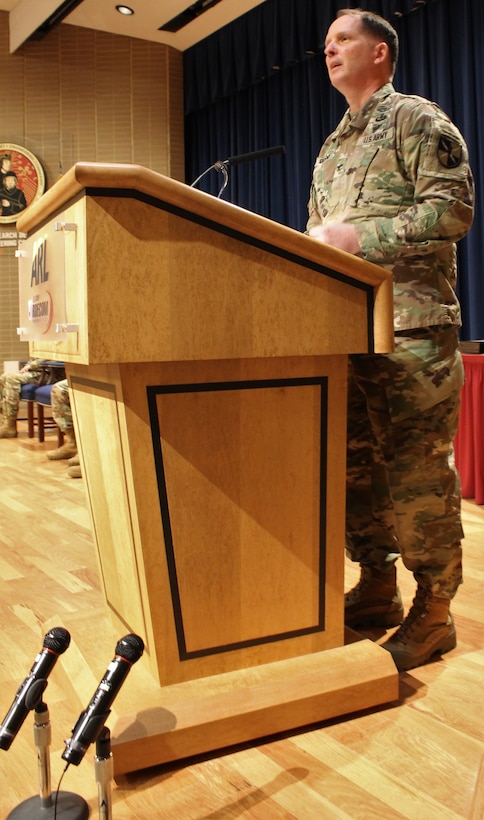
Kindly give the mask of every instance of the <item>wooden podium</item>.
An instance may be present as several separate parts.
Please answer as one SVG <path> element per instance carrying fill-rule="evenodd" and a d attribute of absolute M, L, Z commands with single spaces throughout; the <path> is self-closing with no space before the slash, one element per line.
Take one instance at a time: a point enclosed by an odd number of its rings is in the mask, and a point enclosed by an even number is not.
<path fill-rule="evenodd" d="M 72 393 L 72 405 L 106 604 L 120 637 L 130 631 L 143 636 L 147 651 L 133 672 L 132 696 L 124 699 L 124 713 L 112 728 L 115 772 L 134 770 L 389 702 L 398 697 L 398 676 L 390 654 L 368 640 L 344 645 L 343 605 L 346 389 L 346 354 L 392 350 L 393 312 L 391 280 L 384 270 L 285 227 L 138 166 L 78 163 L 18 220 L 24 268 L 44 241 L 43 264 L 49 276 L 65 276 L 65 321 L 31 343 L 31 354 L 64 361 Z M 65 268 L 50 270 L 47 236 L 54 229 L 63 232 Z"/>

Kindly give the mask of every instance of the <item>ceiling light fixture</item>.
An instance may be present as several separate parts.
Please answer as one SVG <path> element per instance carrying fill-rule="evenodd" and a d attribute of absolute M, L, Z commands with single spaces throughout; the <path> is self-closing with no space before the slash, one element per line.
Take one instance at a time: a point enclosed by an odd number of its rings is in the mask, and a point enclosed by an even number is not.
<path fill-rule="evenodd" d="M 135 11 L 131 8 L 127 6 L 123 5 L 116 5 L 116 9 L 120 14 L 127 15 L 133 15 Z"/>

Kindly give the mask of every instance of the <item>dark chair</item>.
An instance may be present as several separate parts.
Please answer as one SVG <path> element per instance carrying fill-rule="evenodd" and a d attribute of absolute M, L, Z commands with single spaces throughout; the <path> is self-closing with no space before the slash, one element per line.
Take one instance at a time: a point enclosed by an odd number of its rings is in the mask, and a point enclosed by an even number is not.
<path fill-rule="evenodd" d="M 33 438 L 34 436 L 35 417 L 34 413 L 35 397 L 35 392 L 38 385 L 35 383 L 30 383 L 21 386 L 20 399 L 27 402 L 27 412 L 28 434 L 29 438 Z"/>
<path fill-rule="evenodd" d="M 35 400 L 37 407 L 37 416 L 38 438 L 39 442 L 43 442 L 45 438 L 45 429 L 48 427 L 55 427 L 57 431 L 58 447 L 62 446 L 64 439 L 63 433 L 53 419 L 45 420 L 44 407 L 51 407 L 51 394 L 54 384 L 47 384 L 36 388 L 35 393 Z"/>
<path fill-rule="evenodd" d="M 28 435 L 30 439 L 34 437 L 35 424 L 37 423 L 38 441 L 42 443 L 45 439 L 45 428 L 56 428 L 58 440 L 58 446 L 62 446 L 64 437 L 54 420 L 45 418 L 44 407 L 51 407 L 51 393 L 53 384 L 65 378 L 65 369 L 63 363 L 54 361 L 44 361 L 41 365 L 42 374 L 38 382 L 22 385 L 20 395 L 21 400 L 27 401 L 27 413 Z M 35 406 L 38 410 L 35 416 Z"/>

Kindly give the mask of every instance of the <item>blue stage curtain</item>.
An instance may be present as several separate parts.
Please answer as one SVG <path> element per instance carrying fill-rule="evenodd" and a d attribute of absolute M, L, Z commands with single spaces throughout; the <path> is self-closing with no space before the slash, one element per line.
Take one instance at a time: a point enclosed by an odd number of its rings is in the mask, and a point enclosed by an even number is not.
<path fill-rule="evenodd" d="M 187 51 L 184 56 L 186 181 L 190 183 L 217 160 L 282 144 L 286 146 L 286 154 L 229 167 L 229 183 L 222 198 L 299 230 L 304 230 L 313 162 L 325 137 L 335 127 L 347 105 L 328 80 L 321 47 L 327 30 L 344 0 L 269 0 Z M 394 84 L 401 92 L 418 94 L 437 101 L 459 127 L 468 143 L 477 191 L 477 205 L 474 225 L 468 237 L 459 244 L 459 292 L 463 314 L 462 339 L 484 338 L 484 215 L 480 194 L 484 189 L 484 49 L 484 5 L 481 0 L 380 0 L 364 0 L 346 5 L 370 9 L 391 20 L 399 34 L 401 52 Z M 196 186 L 216 196 L 223 181 L 220 173 L 212 169 Z"/>

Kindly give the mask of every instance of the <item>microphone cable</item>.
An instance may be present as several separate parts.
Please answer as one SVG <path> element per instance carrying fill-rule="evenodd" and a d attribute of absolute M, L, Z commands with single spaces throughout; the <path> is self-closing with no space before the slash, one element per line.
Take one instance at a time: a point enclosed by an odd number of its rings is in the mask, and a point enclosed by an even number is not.
<path fill-rule="evenodd" d="M 69 768 L 70 764 L 71 763 L 67 762 L 62 773 L 61 774 L 55 794 L 54 803 L 54 816 L 53 820 L 57 820 L 58 799 L 59 797 L 61 785 L 65 774 L 66 774 L 68 768 Z"/>

